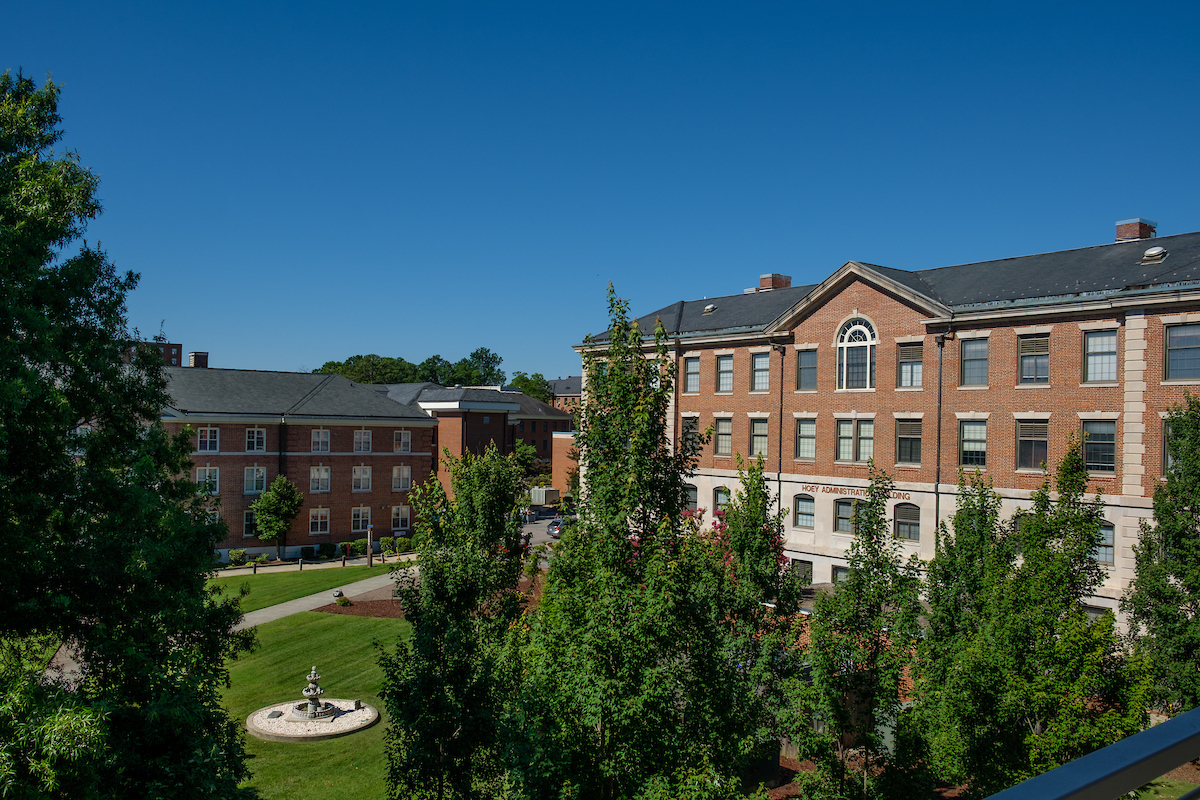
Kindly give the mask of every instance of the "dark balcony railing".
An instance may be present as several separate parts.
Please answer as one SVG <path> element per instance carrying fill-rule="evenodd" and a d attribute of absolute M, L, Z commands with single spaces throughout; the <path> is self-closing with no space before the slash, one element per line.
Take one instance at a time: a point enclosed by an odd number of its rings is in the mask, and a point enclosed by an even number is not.
<path fill-rule="evenodd" d="M 1131 791 L 1200 756 L 1200 707 L 1042 774 L 992 796 L 991 800 L 1116 800 Z M 1200 797 L 1200 788 L 1183 796 L 1179 800 L 1195 800 Z"/>

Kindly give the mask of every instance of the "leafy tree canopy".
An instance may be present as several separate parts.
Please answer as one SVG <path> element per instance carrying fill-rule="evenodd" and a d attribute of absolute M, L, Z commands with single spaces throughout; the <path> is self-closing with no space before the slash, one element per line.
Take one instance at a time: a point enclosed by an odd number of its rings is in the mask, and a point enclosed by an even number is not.
<path fill-rule="evenodd" d="M 517 371 L 510 380 L 509 384 L 524 394 L 551 405 L 555 397 L 550 382 L 540 373 L 534 373 L 530 375 Z"/>
<path fill-rule="evenodd" d="M 251 507 L 254 514 L 259 539 L 269 541 L 273 540 L 277 542 L 277 557 L 282 558 L 282 549 L 286 542 L 286 535 L 304 503 L 304 496 L 298 487 L 283 475 L 279 475 L 266 490 L 253 503 Z"/>
<path fill-rule="evenodd" d="M 212 499 L 189 480 L 191 443 L 186 432 L 172 439 L 157 421 L 168 399 L 161 358 L 155 348 L 141 348 L 124 364 L 138 335 L 127 328 L 125 301 L 138 276 L 117 273 L 104 252 L 77 241 L 99 210 L 96 177 L 71 153 L 56 155 L 51 148 L 60 140 L 57 86 L 6 73 L 0 77 L 0 417 L 0 550 L 6 555 L 6 576 L 0 583 L 0 795 L 7 797 L 229 797 L 246 773 L 238 724 L 228 719 L 218 700 L 227 678 L 224 661 L 252 643 L 252 634 L 232 632 L 240 617 L 235 598 L 218 598 L 205 589 L 206 576 L 216 567 L 215 547 L 228 533 L 210 514 Z M 63 644 L 79 663 L 80 679 L 68 680 L 42 674 L 51 653 Z"/>
<path fill-rule="evenodd" d="M 506 375 L 500 368 L 503 358 L 486 347 L 479 347 L 468 356 L 452 363 L 438 355 L 431 356 L 418 364 L 414 364 L 401 357 L 385 357 L 374 354 L 352 356 L 343 361 L 330 361 L 313 371 L 318 373 L 339 374 L 358 383 L 402 383 L 431 382 L 445 386 L 462 385 L 503 385 Z"/>

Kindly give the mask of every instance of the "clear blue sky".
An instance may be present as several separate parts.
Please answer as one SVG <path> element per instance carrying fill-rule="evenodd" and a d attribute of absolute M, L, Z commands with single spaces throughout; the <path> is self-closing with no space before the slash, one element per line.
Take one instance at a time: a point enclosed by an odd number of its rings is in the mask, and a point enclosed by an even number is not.
<path fill-rule="evenodd" d="M 100 177 L 105 213 L 89 230 L 119 267 L 142 273 L 130 304 L 131 323 L 211 354 L 212 366 L 294 370 L 360 353 L 457 359 L 484 345 L 504 356 L 504 369 L 563 376 L 580 371 L 571 345 L 605 325 L 605 286 L 611 281 L 640 314 L 676 301 L 741 292 L 768 271 L 789 274 L 798 283 L 819 281 L 849 259 L 915 269 L 1109 242 L 1120 217 L 1157 219 L 1161 235 L 1199 230 L 1200 3 L 987 4 L 492 2 L 269 3 L 212 1 L 204 3 L 17 3 L 5 10 L 0 31 L 0 67 L 62 82 L 66 141 Z"/>

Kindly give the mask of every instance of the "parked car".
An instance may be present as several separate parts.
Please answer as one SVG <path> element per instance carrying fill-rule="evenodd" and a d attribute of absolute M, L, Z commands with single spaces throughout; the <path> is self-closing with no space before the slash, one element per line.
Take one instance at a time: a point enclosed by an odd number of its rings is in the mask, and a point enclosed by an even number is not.
<path fill-rule="evenodd" d="M 554 539 L 559 539 L 568 526 L 574 521 L 567 518 L 555 518 L 548 523 L 547 528 L 547 534 Z"/>

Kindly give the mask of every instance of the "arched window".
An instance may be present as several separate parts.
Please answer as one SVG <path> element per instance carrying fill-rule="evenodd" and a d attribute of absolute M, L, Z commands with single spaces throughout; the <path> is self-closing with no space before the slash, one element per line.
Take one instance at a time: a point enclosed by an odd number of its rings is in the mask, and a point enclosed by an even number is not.
<path fill-rule="evenodd" d="M 895 534 L 897 538 L 915 542 L 920 541 L 920 510 L 918 506 L 911 504 L 899 504 L 894 508 Z"/>
<path fill-rule="evenodd" d="M 794 527 L 808 529 L 813 529 L 815 526 L 815 499 L 810 495 L 804 494 L 794 496 Z"/>
<path fill-rule="evenodd" d="M 860 389 L 873 388 L 875 385 L 877 337 L 872 325 L 864 318 L 856 317 L 843 324 L 837 338 L 838 360 L 837 388 L 842 389 Z"/>
<path fill-rule="evenodd" d="M 730 493 L 728 488 L 722 486 L 714 489 L 714 511 L 725 511 L 730 499 Z"/>

